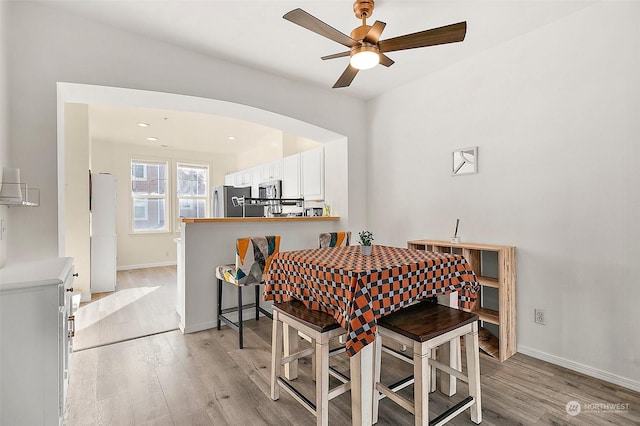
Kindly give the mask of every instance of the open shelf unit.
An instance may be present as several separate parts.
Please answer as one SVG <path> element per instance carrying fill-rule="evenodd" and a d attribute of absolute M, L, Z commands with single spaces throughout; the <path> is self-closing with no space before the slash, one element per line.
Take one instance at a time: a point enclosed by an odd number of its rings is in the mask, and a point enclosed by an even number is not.
<path fill-rule="evenodd" d="M 516 345 L 516 276 L 515 247 L 484 244 L 462 243 L 456 243 L 434 240 L 415 240 L 407 242 L 408 248 L 429 251 L 458 254 L 463 256 L 469 263 L 476 275 L 481 286 L 481 290 L 473 311 L 478 314 L 482 325 L 489 324 L 486 328 L 481 327 L 479 334 L 480 346 L 485 352 L 497 358 L 502 362 L 517 352 Z M 497 300 L 493 306 L 485 301 L 490 302 L 490 291 L 497 292 Z M 493 333 L 489 332 L 490 327 L 498 331 Z"/>

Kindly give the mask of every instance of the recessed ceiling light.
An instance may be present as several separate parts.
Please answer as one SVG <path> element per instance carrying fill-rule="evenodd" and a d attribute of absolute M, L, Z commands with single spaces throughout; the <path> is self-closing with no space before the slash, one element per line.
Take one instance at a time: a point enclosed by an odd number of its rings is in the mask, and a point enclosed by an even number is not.
<path fill-rule="evenodd" d="M 158 138 L 156 137 L 147 137 L 146 139 L 149 141 L 158 141 Z"/>
<path fill-rule="evenodd" d="M 234 136 L 228 136 L 227 139 L 230 140 L 236 140 L 236 137 Z"/>
<path fill-rule="evenodd" d="M 141 122 L 137 124 L 139 127 L 149 127 L 149 124 L 148 123 Z"/>

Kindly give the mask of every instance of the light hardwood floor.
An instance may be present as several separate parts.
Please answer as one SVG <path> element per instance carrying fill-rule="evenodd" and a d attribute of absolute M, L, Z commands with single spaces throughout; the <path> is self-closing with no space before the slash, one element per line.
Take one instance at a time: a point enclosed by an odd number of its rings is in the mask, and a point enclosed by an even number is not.
<path fill-rule="evenodd" d="M 76 312 L 76 335 L 74 341 L 74 351 L 79 351 L 98 346 L 177 329 L 178 325 L 178 316 L 175 309 L 177 285 L 175 266 L 117 271 L 116 292 L 96 294 L 91 302 L 82 304 Z"/>
<path fill-rule="evenodd" d="M 74 353 L 65 421 L 67 425 L 313 425 L 316 420 L 284 391 L 279 401 L 272 401 L 269 396 L 271 320 L 264 318 L 259 321 L 246 321 L 244 350 L 237 349 L 237 334 L 225 328 L 220 331 L 213 329 L 186 335 L 173 331 L 94 348 Z M 481 354 L 481 379 L 484 425 L 640 425 L 640 394 L 519 354 L 502 363 Z M 380 403 L 380 425 L 413 425 L 413 417 L 386 399 Z M 330 402 L 330 425 L 350 425 L 350 394 L 346 393 Z M 410 373 L 410 366 L 385 355 L 383 381 L 392 382 Z M 459 394 L 450 400 L 437 392 L 431 395 L 432 416 L 466 396 L 466 384 L 459 383 Z M 309 363 L 303 363 L 297 385 L 309 395 L 313 396 L 313 383 L 309 374 Z M 571 400 L 581 403 L 582 411 L 574 417 L 566 413 L 566 406 Z M 454 419 L 451 425 L 472 425 L 467 412 Z M 349 368 L 346 358 L 334 357 L 332 362 L 345 372 Z M 600 404 L 619 404 L 617 409 Z"/>

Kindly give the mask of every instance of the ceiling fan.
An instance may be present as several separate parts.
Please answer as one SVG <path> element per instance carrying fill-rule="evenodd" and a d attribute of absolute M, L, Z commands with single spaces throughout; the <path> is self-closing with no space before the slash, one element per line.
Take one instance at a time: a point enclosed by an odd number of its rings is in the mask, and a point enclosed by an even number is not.
<path fill-rule="evenodd" d="M 355 28 L 348 36 L 301 9 L 297 8 L 285 14 L 283 18 L 318 34 L 328 38 L 349 48 L 351 50 L 335 54 L 324 56 L 320 59 L 326 60 L 349 56 L 351 61 L 345 70 L 333 86 L 333 88 L 346 87 L 350 85 L 360 69 L 369 69 L 380 63 L 387 67 L 394 65 L 394 61 L 384 54 L 389 52 L 464 41 L 466 33 L 466 21 L 441 27 L 404 35 L 384 40 L 378 40 L 387 23 L 376 21 L 372 26 L 366 25 L 366 19 L 372 15 L 374 7 L 374 0 L 356 0 L 353 5 L 353 9 L 357 18 L 362 20 L 362 25 Z"/>

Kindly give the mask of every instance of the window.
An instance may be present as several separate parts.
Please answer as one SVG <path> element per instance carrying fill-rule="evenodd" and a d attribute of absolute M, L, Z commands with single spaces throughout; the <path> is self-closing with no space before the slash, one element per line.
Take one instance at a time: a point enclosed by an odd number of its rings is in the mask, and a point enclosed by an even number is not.
<path fill-rule="evenodd" d="M 134 221 L 144 221 L 148 220 L 148 204 L 146 200 L 134 199 Z"/>
<path fill-rule="evenodd" d="M 199 218 L 207 216 L 207 206 L 209 205 L 208 184 L 208 166 L 179 163 L 177 165 L 177 185 L 178 217 Z"/>
<path fill-rule="evenodd" d="M 167 226 L 168 199 L 167 182 L 167 173 L 168 167 L 166 162 L 149 161 L 141 160 L 131 160 L 131 191 L 132 203 L 131 220 L 133 232 L 165 232 L 169 230 Z"/>
<path fill-rule="evenodd" d="M 132 179 L 135 180 L 142 180 L 146 179 L 146 169 L 145 165 L 141 164 L 132 164 Z"/>

